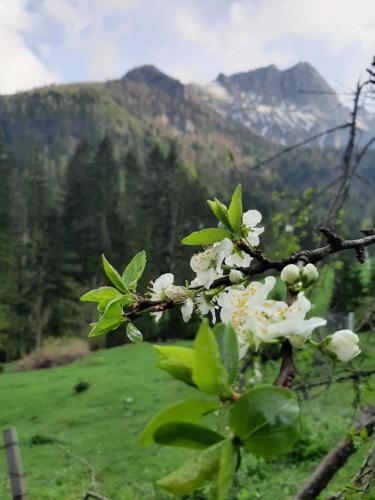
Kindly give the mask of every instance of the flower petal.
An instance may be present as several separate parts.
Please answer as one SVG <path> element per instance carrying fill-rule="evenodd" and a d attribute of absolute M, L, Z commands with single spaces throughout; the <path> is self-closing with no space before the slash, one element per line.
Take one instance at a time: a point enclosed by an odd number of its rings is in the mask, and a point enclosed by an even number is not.
<path fill-rule="evenodd" d="M 250 228 L 254 228 L 256 225 L 260 223 L 262 219 L 262 215 L 259 211 L 255 210 L 249 210 L 243 214 L 242 220 L 244 225 Z"/>

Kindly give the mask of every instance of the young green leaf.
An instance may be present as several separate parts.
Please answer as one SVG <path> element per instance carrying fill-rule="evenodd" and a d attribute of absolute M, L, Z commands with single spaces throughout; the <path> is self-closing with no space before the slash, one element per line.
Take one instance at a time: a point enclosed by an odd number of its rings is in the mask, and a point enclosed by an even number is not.
<path fill-rule="evenodd" d="M 176 495 L 186 495 L 203 486 L 208 481 L 212 479 L 217 473 L 222 449 L 225 441 L 222 441 L 201 452 L 179 469 L 158 481 L 157 485 L 170 493 Z"/>
<path fill-rule="evenodd" d="M 236 379 L 239 369 L 239 350 L 237 336 L 235 331 L 231 325 L 227 325 L 220 323 L 215 326 L 213 330 L 219 347 L 219 350 L 222 363 L 226 370 L 229 384 L 232 384 Z"/>
<path fill-rule="evenodd" d="M 235 434 L 241 438 L 247 450 L 255 455 L 271 458 L 290 451 L 298 435 L 299 429 L 299 406 L 290 390 L 278 387 L 263 386 L 250 390 L 239 399 L 231 408 L 229 418 L 229 424 Z"/>
<path fill-rule="evenodd" d="M 192 377 L 194 382 L 201 391 L 213 394 L 230 394 L 230 390 L 227 383 L 227 375 L 224 367 L 221 361 L 219 347 L 214 334 L 205 319 L 201 324 L 194 342 L 193 374 Z"/>
<path fill-rule="evenodd" d="M 229 230 L 231 230 L 231 227 L 228 216 L 228 212 L 227 207 L 223 204 L 217 199 L 216 198 L 213 200 L 209 200 L 207 201 L 212 211 L 219 221 Z"/>
<path fill-rule="evenodd" d="M 233 440 L 226 440 L 222 447 L 219 464 L 218 473 L 210 495 L 210 500 L 226 500 L 228 497 L 228 491 L 233 480 L 236 468 L 237 460 L 237 450 L 232 441 Z"/>
<path fill-rule="evenodd" d="M 230 236 L 228 232 L 224 229 L 218 228 L 208 228 L 198 231 L 194 232 L 182 239 L 182 243 L 186 245 L 199 245 L 212 244 L 220 241 Z"/>
<path fill-rule="evenodd" d="M 141 442 L 143 446 L 151 445 L 154 441 L 154 432 L 164 424 L 171 422 L 188 422 L 192 423 L 197 422 L 204 416 L 214 411 L 218 408 L 218 403 L 201 399 L 191 399 L 193 400 L 188 400 L 172 405 L 158 413 L 147 425 L 141 436 Z"/>
<path fill-rule="evenodd" d="M 126 330 L 126 334 L 129 340 L 134 343 L 141 343 L 143 340 L 143 336 L 141 332 L 130 322 L 127 325 Z"/>
<path fill-rule="evenodd" d="M 104 255 L 103 253 L 102 256 L 103 266 L 105 273 L 114 286 L 123 292 L 127 292 L 127 290 L 123 282 L 121 277 L 114 267 L 110 264 Z"/>
<path fill-rule="evenodd" d="M 94 302 L 110 301 L 118 297 L 122 294 L 118 290 L 112 287 L 105 286 L 97 289 L 92 290 L 86 293 L 80 297 L 80 301 Z"/>
<path fill-rule="evenodd" d="M 239 231 L 242 223 L 242 216 L 243 212 L 242 201 L 242 191 L 241 184 L 238 184 L 233 194 L 231 202 L 228 211 L 228 217 L 231 225 L 234 231 L 237 232 Z"/>
<path fill-rule="evenodd" d="M 154 346 L 155 350 L 157 351 L 158 357 L 157 367 L 168 372 L 175 378 L 184 382 L 190 385 L 195 385 L 192 379 L 192 372 L 194 353 L 191 348 L 176 346 Z"/>
<path fill-rule="evenodd" d="M 137 253 L 132 259 L 125 269 L 122 277 L 122 281 L 128 289 L 133 290 L 136 288 L 138 281 L 142 275 L 145 268 L 146 262 L 146 254 L 144 250 Z"/>
<path fill-rule="evenodd" d="M 106 304 L 103 314 L 100 317 L 99 321 L 95 323 L 93 328 L 89 334 L 89 337 L 92 337 L 105 334 L 112 330 L 116 329 L 124 320 L 122 312 L 123 306 L 133 302 L 134 301 L 133 297 L 129 294 L 125 295 L 120 295 L 116 298 L 115 298 Z"/>
<path fill-rule="evenodd" d="M 105 315 L 112 315 L 112 309 L 117 315 L 117 309 L 119 309 L 121 313 L 122 312 L 122 308 L 127 305 L 134 303 L 135 300 L 132 295 L 128 294 L 122 295 L 120 294 L 119 296 L 113 299 L 107 303 L 103 313 L 103 317 Z"/>
<path fill-rule="evenodd" d="M 93 324 L 93 327 L 89 334 L 89 337 L 93 337 L 105 334 L 112 330 L 116 329 L 123 321 L 122 314 L 122 309 L 120 306 L 117 308 L 113 308 L 110 313 L 111 314 L 103 315 L 98 322 Z"/>
<path fill-rule="evenodd" d="M 153 436 L 155 443 L 167 446 L 191 448 L 192 449 L 204 449 L 224 439 L 223 436 L 212 430 L 196 424 L 188 422 L 171 422 L 162 425 L 155 431 Z"/>

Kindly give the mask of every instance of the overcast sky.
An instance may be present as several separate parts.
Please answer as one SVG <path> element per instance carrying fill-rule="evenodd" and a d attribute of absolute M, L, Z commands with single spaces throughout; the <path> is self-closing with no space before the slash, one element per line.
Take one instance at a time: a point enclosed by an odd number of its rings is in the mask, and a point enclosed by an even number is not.
<path fill-rule="evenodd" d="M 50 83 L 102 80 L 120 77 L 130 68 L 144 64 L 154 64 L 164 71 L 186 82 L 194 81 L 203 83 L 213 80 L 220 71 L 229 74 L 275 63 L 281 70 L 300 61 L 309 61 L 336 89 L 343 90 L 345 86 L 351 86 L 361 75 L 375 53 L 375 0 L 0 0 L 0 93 L 10 93 Z"/>

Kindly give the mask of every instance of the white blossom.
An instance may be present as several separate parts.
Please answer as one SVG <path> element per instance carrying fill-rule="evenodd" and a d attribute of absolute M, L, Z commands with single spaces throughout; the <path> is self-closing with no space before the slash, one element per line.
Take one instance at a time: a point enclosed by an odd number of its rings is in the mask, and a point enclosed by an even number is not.
<path fill-rule="evenodd" d="M 359 337 L 354 333 L 351 330 L 345 329 L 337 331 L 331 336 L 327 337 L 328 341 L 325 348 L 330 352 L 336 355 L 339 360 L 343 362 L 347 362 L 351 360 L 355 357 L 359 355 L 361 351 L 358 345 L 359 343 Z"/>
<path fill-rule="evenodd" d="M 255 281 L 243 290 L 229 290 L 224 298 L 221 313 L 221 319 L 225 324 L 231 323 L 237 333 L 242 355 L 250 345 L 257 349 L 262 342 L 269 343 L 281 338 L 288 338 L 294 347 L 301 347 L 316 327 L 325 325 L 327 321 L 322 318 L 311 318 L 306 320 L 305 316 L 312 306 L 303 293 L 299 294 L 297 300 L 290 306 L 281 301 L 268 300 L 267 296 L 275 284 L 275 277 L 266 277 L 264 284 Z"/>
<path fill-rule="evenodd" d="M 207 289 L 209 288 L 215 280 L 223 275 L 223 271 L 222 266 L 224 259 L 232 253 L 233 245 L 231 241 L 227 238 L 226 238 L 219 243 L 215 244 L 204 251 L 194 255 L 191 259 L 190 264 L 192 269 L 196 274 L 196 278 L 192 281 L 191 286 L 202 286 Z"/>
<path fill-rule="evenodd" d="M 259 211 L 255 210 L 249 210 L 243 214 L 242 219 L 243 224 L 247 230 L 247 234 L 246 239 L 251 245 L 255 246 L 259 246 L 259 235 L 264 232 L 264 227 L 255 227 L 260 223 L 262 219 L 262 215 Z"/>
<path fill-rule="evenodd" d="M 193 300 L 188 296 L 188 291 L 185 287 L 174 285 L 174 276 L 170 273 L 165 273 L 151 283 L 150 298 L 155 301 L 168 299 L 173 301 L 175 303 L 182 303 L 181 311 L 184 321 L 187 322 L 190 320 L 194 308 Z M 162 316 L 162 311 L 151 313 L 157 322 Z"/>
<path fill-rule="evenodd" d="M 238 252 L 234 252 L 225 259 L 225 263 L 229 266 L 238 267 L 248 267 L 253 259 L 252 258 L 251 256 L 246 253 L 242 251 Z"/>
<path fill-rule="evenodd" d="M 326 320 L 319 317 L 314 317 L 307 319 L 305 319 L 306 314 L 311 310 L 311 304 L 302 291 L 298 295 L 297 300 L 291 305 L 289 307 L 284 303 L 287 308 L 280 316 L 279 319 L 269 326 L 268 331 L 270 336 L 290 338 L 289 339 L 292 345 L 297 348 L 301 348 L 312 333 L 315 328 L 326 325 Z"/>
<path fill-rule="evenodd" d="M 191 318 L 193 312 L 194 306 L 194 304 L 193 299 L 192 299 L 188 297 L 183 304 L 181 308 L 181 311 L 183 319 L 184 322 L 188 322 Z"/>
<path fill-rule="evenodd" d="M 212 323 L 215 324 L 216 322 L 216 316 L 215 309 L 218 307 L 214 305 L 213 300 L 211 301 L 204 295 L 206 294 L 199 294 L 196 298 L 196 305 L 198 310 L 203 317 L 209 313 L 211 313 L 212 319 Z"/>

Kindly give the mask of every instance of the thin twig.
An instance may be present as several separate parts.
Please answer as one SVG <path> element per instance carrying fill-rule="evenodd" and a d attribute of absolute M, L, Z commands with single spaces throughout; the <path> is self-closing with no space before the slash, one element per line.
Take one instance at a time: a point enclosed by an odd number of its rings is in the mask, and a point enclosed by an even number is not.
<path fill-rule="evenodd" d="M 97 481 L 96 472 L 94 468 L 86 459 L 75 453 L 66 447 L 60 444 L 55 445 L 62 450 L 67 454 L 78 460 L 82 464 L 89 470 L 91 478 L 90 484 L 85 494 L 84 495 L 83 500 L 87 500 L 89 498 L 95 498 L 99 500 L 109 500 L 108 498 L 101 495 L 92 491 L 97 488 Z"/>
<path fill-rule="evenodd" d="M 324 131 L 292 145 L 282 150 L 274 155 L 262 160 L 255 165 L 251 170 L 257 170 L 262 166 L 277 159 L 286 154 L 319 138 L 325 135 L 327 135 L 339 130 L 345 129 L 350 127 L 352 123 L 345 123 L 329 129 L 324 130 Z"/>

